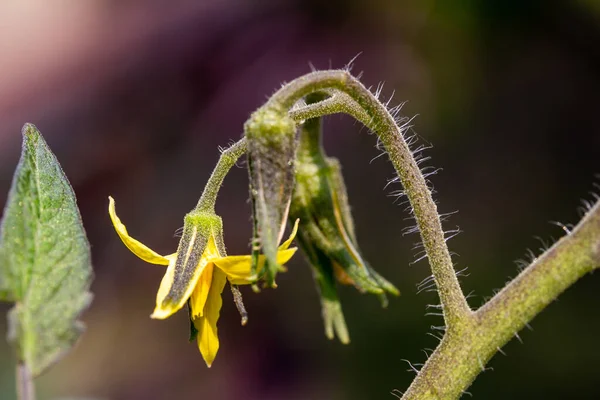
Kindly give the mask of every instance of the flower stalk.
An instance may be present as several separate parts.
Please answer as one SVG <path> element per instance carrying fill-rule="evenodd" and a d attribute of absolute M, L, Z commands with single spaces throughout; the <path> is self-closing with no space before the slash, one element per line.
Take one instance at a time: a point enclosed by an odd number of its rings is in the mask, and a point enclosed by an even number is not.
<path fill-rule="evenodd" d="M 465 323 L 473 317 L 458 281 L 446 243 L 437 208 L 430 191 L 413 155 L 403 137 L 402 130 L 384 105 L 361 83 L 348 72 L 344 70 L 333 71 L 319 71 L 308 74 L 289 83 L 273 95 L 270 102 L 276 102 L 290 107 L 307 94 L 321 90 L 333 90 L 343 93 L 343 96 L 334 95 L 325 105 L 323 109 L 319 109 L 319 102 L 309 107 L 313 117 L 322 116 L 336 112 L 347 113 L 354 117 L 378 135 L 400 179 L 411 206 L 432 271 L 442 306 L 448 332 L 461 332 Z M 309 114 L 296 111 L 295 115 L 305 116 Z"/>
<path fill-rule="evenodd" d="M 217 196 L 225 177 L 241 156 L 245 154 L 247 150 L 247 145 L 244 137 L 237 142 L 221 152 L 221 155 L 213 171 L 195 208 L 196 211 L 203 212 L 214 212 Z"/>

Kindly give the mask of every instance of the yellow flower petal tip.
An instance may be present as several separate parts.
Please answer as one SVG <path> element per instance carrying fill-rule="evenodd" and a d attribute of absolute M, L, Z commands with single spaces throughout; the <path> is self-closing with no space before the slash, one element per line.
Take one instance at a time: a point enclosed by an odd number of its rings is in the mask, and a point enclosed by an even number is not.
<path fill-rule="evenodd" d="M 200 350 L 202 356 L 208 368 L 212 368 L 211 367 L 215 359 L 218 352 L 219 348 L 217 343 L 215 348 L 205 348 Z"/>
<path fill-rule="evenodd" d="M 165 265 L 169 265 L 169 259 L 155 252 L 137 240 L 130 236 L 125 226 L 116 214 L 115 203 L 114 199 L 109 195 L 109 207 L 108 209 L 111 220 L 118 235 L 129 250 L 141 259 L 152 264 Z"/>
<path fill-rule="evenodd" d="M 151 313 L 150 318 L 155 319 L 162 320 L 167 318 L 174 314 L 175 311 L 169 308 L 168 309 L 160 308 L 156 308 L 152 314 Z"/>
<path fill-rule="evenodd" d="M 290 246 L 296 235 L 298 230 L 298 227 L 300 219 L 299 218 L 295 220 L 294 226 L 290 235 L 288 239 L 279 246 L 279 250 L 286 250 Z"/>

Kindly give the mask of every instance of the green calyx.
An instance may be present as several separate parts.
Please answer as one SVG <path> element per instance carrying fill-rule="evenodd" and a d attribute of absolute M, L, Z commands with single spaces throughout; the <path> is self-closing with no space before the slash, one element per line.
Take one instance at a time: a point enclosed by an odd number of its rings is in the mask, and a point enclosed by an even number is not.
<path fill-rule="evenodd" d="M 184 295 L 197 268 L 210 240 L 214 240 L 216 247 L 221 255 L 225 256 L 225 248 L 223 238 L 223 226 L 221 217 L 211 212 L 201 212 L 193 210 L 184 217 L 184 224 L 182 236 L 179 243 L 177 253 L 177 258 L 175 264 L 174 279 L 170 289 L 163 302 L 172 303 L 178 303 Z"/>
<path fill-rule="evenodd" d="M 199 211 L 195 209 L 187 214 L 184 218 L 184 227 L 182 236 L 178 248 L 176 266 L 176 272 L 181 270 L 184 274 L 174 274 L 174 281 L 171 290 L 164 301 L 177 301 L 184 291 L 208 244 L 208 241 L 212 238 L 215 242 L 216 247 L 221 255 L 225 256 L 226 253 L 223 236 L 223 225 L 221 217 L 212 212 Z M 195 341 L 199 333 L 192 319 L 190 301 L 189 298 L 187 302 L 189 315 L 188 315 L 190 327 L 189 340 L 191 342 Z M 189 255 L 186 260 L 185 253 L 180 250 L 190 249 Z"/>
<path fill-rule="evenodd" d="M 288 115 L 287 110 L 276 104 L 268 103 L 253 114 L 250 119 L 245 125 L 245 136 L 247 143 L 247 151 L 250 187 L 250 196 L 253 208 L 254 236 L 252 253 L 253 257 L 253 272 L 256 272 L 259 251 L 265 255 L 266 261 L 263 276 L 267 286 L 274 286 L 276 273 L 281 270 L 281 266 L 277 263 L 277 248 L 282 237 L 288 214 L 288 210 L 294 183 L 294 162 L 296 150 L 296 124 Z"/>

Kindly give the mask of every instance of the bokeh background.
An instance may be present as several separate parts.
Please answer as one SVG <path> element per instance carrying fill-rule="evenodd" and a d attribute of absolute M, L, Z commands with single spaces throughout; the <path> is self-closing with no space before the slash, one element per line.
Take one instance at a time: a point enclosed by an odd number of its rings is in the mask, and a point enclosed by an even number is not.
<path fill-rule="evenodd" d="M 4 203 L 20 150 L 20 128 L 26 121 L 36 124 L 59 159 L 76 192 L 93 253 L 95 301 L 83 317 L 89 329 L 78 345 L 59 365 L 38 380 L 39 398 L 152 399 L 391 399 L 393 389 L 405 390 L 414 376 L 405 360 L 417 365 L 426 359 L 423 350 L 435 347 L 431 325 L 442 325 L 439 317 L 425 316 L 427 304 L 437 303 L 435 293 L 417 293 L 417 284 L 430 274 L 426 261 L 414 264 L 416 235 L 402 237 L 402 229 L 409 225 L 403 203 L 390 195 L 400 186 L 383 187 L 394 171 L 375 147 L 376 138 L 345 116 L 332 116 L 325 121 L 327 151 L 342 161 L 361 246 L 369 262 L 399 287 L 403 294 L 382 311 L 376 299 L 344 287 L 340 290 L 352 341 L 347 347 L 324 338 L 318 298 L 310 272 L 302 256 L 296 257 L 278 281 L 280 288 L 257 294 L 244 290 L 251 321 L 243 328 L 227 291 L 220 323 L 221 350 L 212 368 L 208 371 L 194 344 L 187 343 L 188 327 L 185 311 L 163 322 L 149 319 L 162 270 L 136 259 L 118 240 L 107 215 L 108 194 L 115 196 L 119 214 L 133 235 L 163 254 L 174 250 L 183 215 L 193 207 L 219 154 L 217 149 L 240 137 L 244 121 L 282 83 L 310 71 L 309 62 L 318 68 L 342 67 L 358 53 L 353 72 L 364 71 L 363 83 L 375 87 L 384 81 L 383 97 L 395 94 L 391 104 L 407 101 L 402 112 L 410 118 L 422 144 L 431 145 L 429 165 L 443 168 L 432 180 L 441 212 L 459 211 L 445 223 L 446 230 L 459 227 L 463 232 L 449 242 L 458 269 L 469 268 L 461 281 L 475 308 L 518 271 L 515 261 L 561 236 L 562 230 L 549 221 L 577 222 L 582 199 L 588 199 L 600 172 L 600 3 L 595 0 L 483 1 L 299 1 L 77 1 L 50 1 L 7 1 L 0 3 L 0 204 Z M 600 276 L 586 276 L 531 323 L 532 330 L 521 331 L 522 344 L 513 340 L 469 389 L 477 399 L 599 398 Z M 216 209 L 223 218 L 229 254 L 247 253 L 251 229 L 244 162 L 226 180 Z M 13 355 L 7 344 L 0 340 L 0 399 L 14 399 Z M 0 304 L 2 315 L 10 308 Z"/>

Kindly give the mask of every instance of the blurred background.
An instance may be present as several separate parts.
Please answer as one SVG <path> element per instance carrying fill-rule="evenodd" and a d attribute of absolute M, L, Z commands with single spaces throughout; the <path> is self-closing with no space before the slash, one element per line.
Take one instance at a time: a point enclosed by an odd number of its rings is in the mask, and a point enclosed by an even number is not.
<path fill-rule="evenodd" d="M 20 128 L 26 121 L 36 124 L 57 156 L 74 187 L 93 252 L 95 301 L 83 317 L 89 328 L 74 351 L 38 381 L 39 398 L 158 399 L 391 399 L 391 390 L 406 390 L 414 375 L 405 360 L 418 365 L 437 343 L 430 326 L 443 324 L 439 317 L 426 316 L 426 305 L 438 302 L 434 293 L 417 293 L 417 284 L 430 274 L 426 260 L 414 264 L 416 235 L 402 236 L 402 229 L 411 224 L 402 204 L 390 195 L 401 186 L 383 187 L 394 174 L 391 166 L 375 147 L 376 138 L 346 116 L 331 116 L 325 121 L 327 151 L 342 160 L 360 244 L 369 262 L 403 291 L 384 311 L 376 299 L 344 286 L 341 295 L 352 342 L 347 346 L 325 339 L 318 296 L 303 256 L 294 257 L 288 273 L 278 278 L 279 288 L 256 295 L 244 287 L 250 322 L 243 328 L 227 290 L 219 326 L 221 348 L 212 369 L 207 369 L 194 343 L 188 343 L 187 313 L 181 312 L 164 322 L 149 319 L 163 270 L 140 261 L 122 245 L 107 216 L 108 194 L 116 198 L 118 212 L 131 234 L 163 254 L 174 251 L 183 217 L 195 204 L 219 155 L 218 148 L 240 138 L 244 121 L 284 82 L 310 71 L 309 63 L 320 69 L 342 67 L 359 53 L 353 72 L 364 71 L 362 82 L 374 88 L 382 81 L 385 100 L 395 92 L 391 105 L 407 101 L 402 111 L 411 121 L 434 166 L 444 168 L 431 178 L 441 213 L 456 212 L 445 224 L 446 229 L 460 228 L 462 233 L 449 242 L 458 269 L 468 268 L 461 282 L 473 308 L 480 305 L 518 271 L 515 261 L 560 237 L 563 231 L 549 221 L 574 223 L 581 217 L 581 199 L 588 199 L 600 172 L 600 4 L 597 0 L 482 1 L 244 1 L 60 1 L 5 1 L 0 6 L 0 204 L 4 204 L 20 151 Z M 494 369 L 480 375 L 469 390 L 477 399 L 600 398 L 599 374 L 600 278 L 597 273 L 578 282 L 520 333 L 524 345 L 513 339 L 488 365 Z M 216 210 L 223 216 L 228 254 L 247 254 L 251 229 L 245 168 L 236 168 L 226 180 Z M 5 341 L 0 341 L 0 399 L 15 399 L 12 352 Z M 10 306 L 2 303 L 0 311 L 3 316 Z"/>

